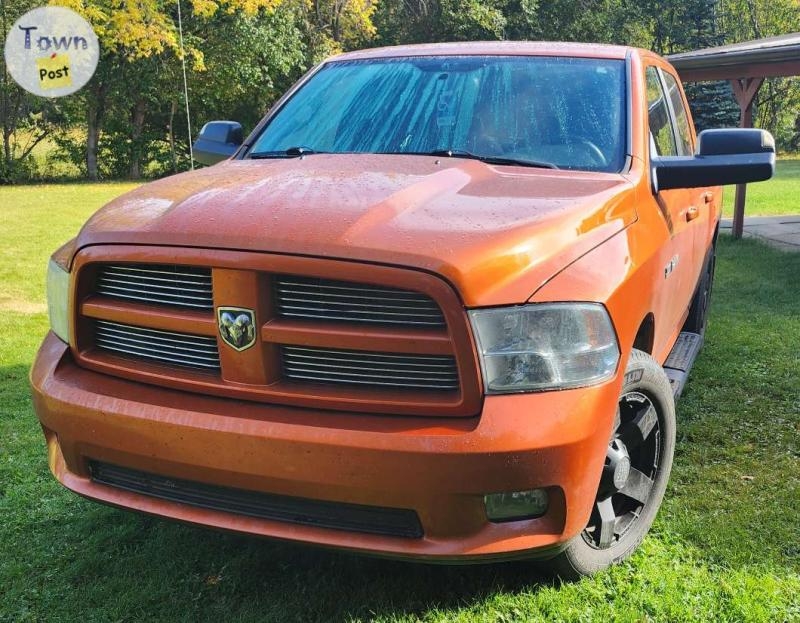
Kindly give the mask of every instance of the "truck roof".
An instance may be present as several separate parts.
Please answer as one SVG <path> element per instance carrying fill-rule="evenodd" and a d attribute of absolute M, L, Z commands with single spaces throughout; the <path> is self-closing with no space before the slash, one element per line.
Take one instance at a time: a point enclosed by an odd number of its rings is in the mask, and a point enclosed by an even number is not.
<path fill-rule="evenodd" d="M 636 49 L 631 47 L 605 44 L 532 41 L 485 41 L 481 42 L 458 42 L 423 44 L 382 47 L 360 50 L 335 56 L 331 60 L 353 60 L 416 56 L 460 55 L 551 56 L 615 59 L 624 59 L 628 53 Z"/>

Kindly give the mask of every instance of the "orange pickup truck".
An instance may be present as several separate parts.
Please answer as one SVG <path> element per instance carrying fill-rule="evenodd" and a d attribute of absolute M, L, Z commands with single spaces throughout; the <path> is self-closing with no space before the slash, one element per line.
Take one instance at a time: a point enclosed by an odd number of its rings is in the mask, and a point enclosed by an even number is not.
<path fill-rule="evenodd" d="M 227 530 L 415 560 L 459 562 L 520 558 L 547 559 L 564 578 L 590 574 L 630 555 L 650 527 L 665 492 L 675 445 L 675 402 L 702 342 L 712 284 L 722 185 L 768 179 L 775 169 L 774 141 L 760 130 L 709 130 L 696 137 L 679 79 L 667 61 L 645 50 L 597 45 L 530 43 L 473 43 L 412 46 L 361 51 L 331 58 L 313 69 L 275 105 L 244 141 L 239 123 L 206 123 L 195 146 L 195 157 L 212 166 L 145 185 L 103 207 L 49 262 L 47 285 L 51 327 L 30 373 L 35 407 L 47 441 L 50 470 L 65 487 L 88 498 L 123 508 Z"/>

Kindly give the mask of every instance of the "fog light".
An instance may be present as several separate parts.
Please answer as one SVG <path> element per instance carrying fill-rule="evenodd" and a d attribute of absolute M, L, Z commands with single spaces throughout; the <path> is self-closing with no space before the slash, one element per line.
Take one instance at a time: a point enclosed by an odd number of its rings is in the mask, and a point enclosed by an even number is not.
<path fill-rule="evenodd" d="M 489 494 L 484 496 L 487 518 L 493 522 L 510 521 L 535 518 L 544 515 L 547 509 L 548 501 L 548 495 L 544 488 L 525 491 Z"/>

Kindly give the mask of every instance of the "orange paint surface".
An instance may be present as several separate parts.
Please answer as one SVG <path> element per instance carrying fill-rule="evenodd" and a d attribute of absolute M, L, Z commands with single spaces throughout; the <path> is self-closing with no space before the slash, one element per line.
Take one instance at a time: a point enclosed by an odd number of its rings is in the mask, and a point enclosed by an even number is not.
<path fill-rule="evenodd" d="M 585 528 L 596 493 L 628 353 L 646 316 L 655 317 L 652 354 L 663 363 L 680 330 L 720 217 L 721 189 L 674 190 L 652 195 L 643 68 L 653 64 L 672 72 L 666 61 L 639 49 L 571 44 L 488 43 L 421 46 L 354 52 L 350 58 L 459 53 L 575 56 L 628 59 L 630 75 L 630 165 L 619 174 L 487 165 L 479 161 L 400 155 L 328 155 L 268 161 L 234 160 L 146 185 L 111 202 L 91 218 L 70 248 L 72 345 L 65 345 L 52 333 L 45 339 L 31 374 L 35 409 L 46 433 L 51 471 L 65 486 L 84 496 L 122 507 L 222 529 L 394 556 L 448 561 L 549 554 Z M 599 386 L 562 391 L 484 396 L 475 344 L 466 312 L 468 308 L 556 301 L 593 301 L 607 306 L 623 352 L 616 376 Z M 220 343 L 220 375 L 123 358 L 94 348 L 92 324 L 98 320 L 217 337 L 215 313 L 160 307 L 99 297 L 93 290 L 98 266 L 133 262 L 211 267 L 214 306 L 237 306 L 255 310 L 256 346 L 239 353 Z M 99 461 L 174 478 L 265 493 L 417 512 L 424 534 L 421 538 L 402 538 L 294 524 L 185 505 L 93 482 L 89 461 Z M 439 304 L 445 326 L 413 329 L 288 320 L 275 314 L 272 285 L 277 275 L 289 274 L 384 286 L 421 293 Z M 278 350 L 286 345 L 454 358 L 460 389 L 440 394 L 397 387 L 356 389 L 288 382 L 279 375 Z M 483 503 L 484 494 L 546 487 L 551 503 L 543 518 L 503 523 L 488 522 Z M 663 269 L 677 256 L 673 273 L 666 279 Z"/>

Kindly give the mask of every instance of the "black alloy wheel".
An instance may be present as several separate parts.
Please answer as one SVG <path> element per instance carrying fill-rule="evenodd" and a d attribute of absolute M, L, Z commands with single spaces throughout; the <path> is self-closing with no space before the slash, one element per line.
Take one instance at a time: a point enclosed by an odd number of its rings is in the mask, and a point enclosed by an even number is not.
<path fill-rule="evenodd" d="M 658 469 L 661 444 L 658 417 L 652 401 L 644 393 L 633 391 L 625 394 L 620 398 L 614 435 L 608 447 L 597 498 L 588 526 L 582 533 L 583 539 L 592 547 L 605 550 L 618 542 L 632 527 L 642 514 L 644 506 L 648 503 Z"/>
<path fill-rule="evenodd" d="M 593 574 L 623 560 L 635 551 L 647 533 L 657 513 L 665 492 L 672 464 L 675 444 L 675 408 L 672 390 L 664 369 L 647 353 L 633 349 L 628 360 L 615 418 L 599 480 L 597 492 L 586 527 L 567 543 L 566 547 L 550 563 L 551 569 L 564 580 L 573 580 Z"/>

